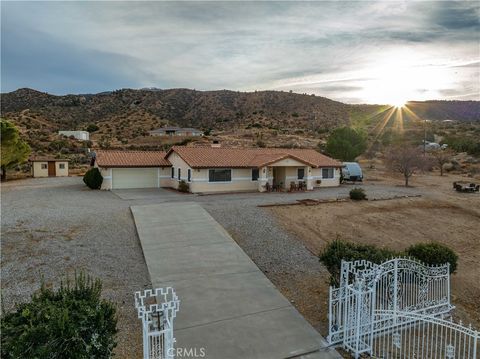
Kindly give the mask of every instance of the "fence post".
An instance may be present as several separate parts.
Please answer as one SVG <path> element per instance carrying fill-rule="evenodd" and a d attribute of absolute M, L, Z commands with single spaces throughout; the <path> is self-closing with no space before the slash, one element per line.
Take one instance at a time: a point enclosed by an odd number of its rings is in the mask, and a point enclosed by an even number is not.
<path fill-rule="evenodd" d="M 393 301 L 394 321 L 394 325 L 396 325 L 397 318 L 398 294 L 398 258 L 395 258 L 394 263 L 394 286 L 393 295 L 394 293 Z"/>

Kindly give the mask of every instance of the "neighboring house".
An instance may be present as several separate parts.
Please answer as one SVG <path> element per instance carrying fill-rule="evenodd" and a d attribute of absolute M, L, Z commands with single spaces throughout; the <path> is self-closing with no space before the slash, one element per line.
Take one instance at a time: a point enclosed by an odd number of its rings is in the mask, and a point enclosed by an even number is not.
<path fill-rule="evenodd" d="M 28 161 L 32 162 L 32 177 L 57 177 L 68 176 L 69 172 L 67 159 L 56 159 L 45 157 L 36 157 L 31 159 Z"/>
<path fill-rule="evenodd" d="M 200 193 L 250 191 L 266 191 L 267 181 L 271 187 L 275 184 L 288 190 L 292 182 L 304 182 L 308 190 L 318 187 L 340 186 L 340 171 L 342 164 L 312 149 L 249 148 L 198 147 L 175 146 L 168 153 L 154 152 L 98 151 L 96 164 L 101 170 L 105 178 L 102 189 L 129 188 L 166 187 L 178 188 L 179 182 L 183 180 L 189 184 L 191 193 Z M 129 171 L 117 172 L 123 168 L 128 168 Z"/>
<path fill-rule="evenodd" d="M 72 136 L 77 139 L 86 141 L 89 140 L 89 132 L 87 131 L 58 131 L 59 134 L 68 137 Z"/>
<path fill-rule="evenodd" d="M 96 151 L 95 163 L 94 166 L 99 168 L 103 177 L 102 189 L 148 188 L 170 187 L 170 178 L 170 171 L 171 165 L 165 158 L 166 153 L 158 151 Z"/>
<path fill-rule="evenodd" d="M 154 130 L 148 132 L 152 136 L 182 136 L 186 137 L 201 136 L 203 135 L 203 132 L 199 130 L 192 128 L 169 127 L 168 127 L 165 127 Z"/>

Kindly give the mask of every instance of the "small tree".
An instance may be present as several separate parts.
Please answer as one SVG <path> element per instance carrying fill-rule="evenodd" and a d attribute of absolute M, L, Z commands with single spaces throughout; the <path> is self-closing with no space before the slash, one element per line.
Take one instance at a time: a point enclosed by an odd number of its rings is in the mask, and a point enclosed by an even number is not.
<path fill-rule="evenodd" d="M 343 161 L 354 161 L 356 157 L 363 153 L 367 149 L 366 137 L 364 133 L 347 127 L 343 127 L 334 130 L 328 138 L 326 146 L 326 152 L 333 157 Z"/>
<path fill-rule="evenodd" d="M 417 171 L 425 168 L 426 162 L 425 158 L 422 153 L 420 149 L 416 147 L 400 146 L 395 146 L 390 149 L 387 153 L 385 159 L 387 168 L 394 172 L 400 173 L 404 176 L 405 182 L 405 186 L 408 187 L 409 183 L 409 178 Z"/>
<path fill-rule="evenodd" d="M 17 128 L 9 121 L 2 119 L 0 120 L 1 134 L 1 181 L 6 181 L 6 170 L 24 162 L 25 162 L 30 154 L 31 150 L 27 143 L 21 139 Z"/>
<path fill-rule="evenodd" d="M 443 176 L 443 172 L 444 172 L 443 168 L 444 164 L 449 163 L 452 158 L 454 154 L 454 152 L 448 149 L 439 149 L 431 152 L 431 156 L 433 160 L 440 168 L 440 175 Z"/>

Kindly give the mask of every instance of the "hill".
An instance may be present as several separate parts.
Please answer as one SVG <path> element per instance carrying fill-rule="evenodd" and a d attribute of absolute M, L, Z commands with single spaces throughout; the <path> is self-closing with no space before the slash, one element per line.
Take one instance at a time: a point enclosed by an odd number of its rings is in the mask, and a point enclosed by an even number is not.
<path fill-rule="evenodd" d="M 160 149 L 182 140 L 148 136 L 148 131 L 166 125 L 193 127 L 210 132 L 225 144 L 244 146 L 269 146 L 314 147 L 323 142 L 331 129 L 345 125 L 352 125 L 374 133 L 379 128 L 385 131 L 397 124 L 391 119 L 392 125 L 385 126 L 385 121 L 392 108 L 387 105 L 350 105 L 317 96 L 277 91 L 239 92 L 226 90 L 216 91 L 199 91 L 187 89 L 125 89 L 101 93 L 58 96 L 25 88 L 1 95 L 1 114 L 15 123 L 31 146 L 35 154 L 70 155 L 73 162 L 88 162 L 84 155 L 87 146 L 113 147 L 129 149 Z M 403 111 L 405 125 L 422 134 L 418 119 L 436 121 L 453 120 L 461 124 L 480 120 L 480 101 L 427 101 L 423 102 L 410 102 L 406 105 L 410 111 Z M 96 129 L 91 135 L 92 143 L 83 143 L 57 135 L 58 130 L 82 130 L 89 127 Z M 378 138 L 378 134 L 374 134 L 373 139 Z"/>

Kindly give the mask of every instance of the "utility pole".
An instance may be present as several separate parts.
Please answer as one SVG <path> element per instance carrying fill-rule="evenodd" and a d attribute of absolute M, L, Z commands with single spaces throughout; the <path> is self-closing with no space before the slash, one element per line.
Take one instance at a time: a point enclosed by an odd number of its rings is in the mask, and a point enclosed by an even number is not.
<path fill-rule="evenodd" d="M 426 118 L 424 121 L 424 133 L 423 148 L 423 153 L 425 157 L 426 154 Z"/>

